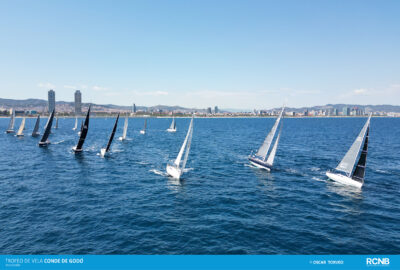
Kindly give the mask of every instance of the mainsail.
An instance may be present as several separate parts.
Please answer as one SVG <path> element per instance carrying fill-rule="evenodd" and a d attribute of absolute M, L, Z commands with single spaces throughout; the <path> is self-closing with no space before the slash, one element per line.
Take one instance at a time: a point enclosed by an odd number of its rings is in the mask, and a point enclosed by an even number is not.
<path fill-rule="evenodd" d="M 125 139 L 126 139 L 128 126 L 128 117 L 125 117 L 124 126 L 122 138 Z"/>
<path fill-rule="evenodd" d="M 175 117 L 173 117 L 173 119 L 169 128 L 170 129 L 175 129 L 176 126 L 175 121 Z"/>
<path fill-rule="evenodd" d="M 336 168 L 336 170 L 341 171 L 345 173 L 349 176 L 350 176 L 353 170 L 362 145 L 366 134 L 369 129 L 369 127 L 371 115 L 370 115 L 367 121 L 356 139 L 353 143 L 351 147 Z"/>
<path fill-rule="evenodd" d="M 83 125 L 82 125 L 80 137 L 77 146 L 73 149 L 77 152 L 78 151 L 82 151 L 82 148 L 86 138 L 88 130 L 89 125 L 90 107 L 91 106 L 89 106 L 87 114 Z"/>
<path fill-rule="evenodd" d="M 13 132 L 14 127 L 15 115 L 15 110 L 13 109 L 11 109 L 12 113 L 11 111 L 11 116 L 9 124 L 7 131 L 8 132 Z"/>
<path fill-rule="evenodd" d="M 51 129 L 54 116 L 55 112 L 55 110 L 54 108 L 46 124 L 44 133 L 39 143 L 39 145 L 45 145 L 49 143 L 48 140 L 47 140 L 51 132 Z"/>
<path fill-rule="evenodd" d="M 32 131 L 32 136 L 38 136 L 39 134 L 38 130 L 39 132 L 40 117 L 40 115 L 38 115 L 35 125 L 33 132 Z"/>
<path fill-rule="evenodd" d="M 186 152 L 184 160 L 184 164 L 182 164 L 182 170 L 186 164 L 188 153 L 190 148 L 192 135 L 193 123 L 193 117 L 192 117 L 187 134 L 183 143 L 176 159 L 174 162 L 175 165 L 179 168 L 181 162 L 182 156 L 186 148 Z"/>
<path fill-rule="evenodd" d="M 58 117 L 56 117 L 56 120 L 55 129 L 58 129 Z"/>
<path fill-rule="evenodd" d="M 256 154 L 258 156 L 263 158 L 264 161 L 266 157 L 269 150 L 274 137 L 278 126 L 280 121 L 283 114 L 284 109 L 283 107 L 274 125 L 269 133 L 265 139 L 263 143 Z"/>
<path fill-rule="evenodd" d="M 76 116 L 75 120 L 75 124 L 73 130 L 76 130 L 77 128 L 78 123 L 78 119 Z"/>
<path fill-rule="evenodd" d="M 283 124 L 281 124 L 279 132 L 274 144 L 274 145 L 268 157 L 267 162 L 271 167 L 273 164 L 277 149 L 281 133 Z"/>
<path fill-rule="evenodd" d="M 359 160 L 357 165 L 353 173 L 352 178 L 352 179 L 357 181 L 362 182 L 364 181 L 365 171 L 366 165 L 366 161 L 368 149 L 369 131 L 369 127 L 368 127 L 365 138 L 363 148 L 361 152 Z"/>
<path fill-rule="evenodd" d="M 108 142 L 107 146 L 105 150 L 105 152 L 108 152 L 112 143 L 117 127 L 120 114 L 118 114 L 118 115 L 115 122 L 113 129 Z"/>
<path fill-rule="evenodd" d="M 21 122 L 20 126 L 16 135 L 19 136 L 23 135 L 23 131 L 25 126 L 25 117 L 24 117 Z"/>

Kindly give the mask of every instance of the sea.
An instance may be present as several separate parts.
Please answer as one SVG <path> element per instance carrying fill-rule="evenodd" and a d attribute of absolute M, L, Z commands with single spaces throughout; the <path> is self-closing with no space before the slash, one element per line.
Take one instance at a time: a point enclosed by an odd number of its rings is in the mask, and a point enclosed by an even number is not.
<path fill-rule="evenodd" d="M 75 118 L 59 118 L 59 129 L 53 129 L 49 138 L 52 143 L 47 147 L 38 147 L 39 138 L 30 137 L 36 119 L 26 119 L 25 137 L 20 138 L 5 133 L 10 119 L 0 118 L 0 254 L 398 254 L 400 250 L 400 118 L 372 118 L 365 183 L 361 190 L 334 183 L 325 176 L 325 172 L 336 167 L 364 125 L 366 118 L 285 118 L 273 170 L 268 172 L 250 166 L 247 158 L 250 153 L 258 149 L 274 123 L 275 118 L 195 118 L 193 138 L 186 171 L 180 181 L 169 178 L 165 172 L 166 164 L 176 158 L 186 134 L 191 118 L 177 118 L 177 133 L 166 133 L 172 118 L 148 118 L 146 135 L 139 134 L 144 124 L 144 118 L 129 118 L 128 139 L 122 142 L 117 139 L 122 133 L 124 117 L 120 119 L 117 132 L 108 157 L 102 158 L 98 153 L 106 145 L 116 118 L 94 118 L 90 120 L 89 130 L 82 154 L 74 154 L 72 150 L 78 140 L 77 131 L 72 130 Z M 41 118 L 41 134 L 47 118 Z M 16 130 L 22 118 L 16 118 Z"/>

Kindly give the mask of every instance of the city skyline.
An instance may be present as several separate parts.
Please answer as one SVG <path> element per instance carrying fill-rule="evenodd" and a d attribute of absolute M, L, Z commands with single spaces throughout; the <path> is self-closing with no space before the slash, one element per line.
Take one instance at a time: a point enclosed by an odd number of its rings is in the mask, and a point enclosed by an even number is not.
<path fill-rule="evenodd" d="M 398 10 L 400 5 L 399 1 L 387 1 L 380 3 L 373 1 L 342 1 L 329 3 L 288 1 L 280 2 L 253 1 L 249 2 L 233 1 L 206 1 L 186 3 L 182 1 L 134 2 L 100 2 L 94 7 L 88 3 L 82 3 L 67 1 L 24 3 L 28 12 L 21 13 L 17 2 L 5 2 L 0 14 L 0 32 L 3 37 L 0 70 L 0 97 L 13 99 L 42 98 L 47 89 L 55 89 L 59 100 L 74 101 L 70 92 L 79 89 L 85 92 L 85 101 L 100 104 L 116 104 L 131 106 L 132 102 L 146 106 L 160 104 L 204 108 L 218 104 L 219 108 L 257 109 L 278 107 L 283 104 L 294 107 L 333 103 L 360 104 L 387 104 L 398 105 L 400 98 L 400 54 L 398 50 L 400 43 Z"/>

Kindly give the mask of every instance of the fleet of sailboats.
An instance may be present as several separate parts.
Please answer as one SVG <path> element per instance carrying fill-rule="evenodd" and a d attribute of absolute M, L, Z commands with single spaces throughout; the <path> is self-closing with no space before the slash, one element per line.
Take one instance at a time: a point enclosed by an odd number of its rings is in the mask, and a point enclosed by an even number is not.
<path fill-rule="evenodd" d="M 101 156 L 104 157 L 106 155 L 110 148 L 117 128 L 119 117 L 120 116 L 118 113 L 118 115 L 115 122 L 113 129 L 107 144 L 106 148 L 102 148 L 100 152 Z"/>
<path fill-rule="evenodd" d="M 349 185 L 361 188 L 364 183 L 369 136 L 371 113 L 359 134 L 335 170 L 326 172 L 326 176 L 330 179 L 345 185 Z M 250 163 L 257 167 L 269 171 L 273 168 L 274 161 L 279 143 L 283 125 L 282 119 L 284 111 L 284 106 L 278 116 L 273 126 L 261 146 L 255 154 L 251 153 L 248 158 Z M 184 171 L 188 159 L 193 133 L 193 116 L 192 116 L 185 139 L 176 158 L 173 163 L 167 164 L 166 169 L 167 174 L 176 179 L 180 179 Z M 84 121 L 82 121 L 79 140 L 76 146 L 73 148 L 74 152 L 81 152 L 88 132 L 90 115 L 90 106 Z M 50 115 L 45 126 L 43 135 L 38 146 L 46 146 L 51 143 L 48 139 L 51 132 L 52 125 L 55 114 L 55 110 L 53 110 Z M 103 158 L 110 149 L 114 137 L 116 132 L 120 115 L 118 114 L 111 134 L 106 147 L 101 149 L 100 153 Z M 9 124 L 6 133 L 14 133 L 15 111 L 11 109 L 11 115 Z M 38 114 L 32 134 L 32 137 L 39 136 L 40 117 Z M 18 130 L 15 136 L 22 137 L 25 126 L 26 118 L 23 117 Z M 126 139 L 128 126 L 128 117 L 125 117 L 123 135 L 118 139 L 122 141 Z M 176 132 L 176 122 L 174 116 L 171 124 L 167 131 L 170 132 Z M 146 134 L 147 122 L 145 118 L 144 127 L 139 133 Z M 76 116 L 74 130 L 76 130 L 78 120 Z M 55 128 L 58 128 L 58 118 L 56 118 L 56 123 Z M 279 131 L 277 135 L 278 127 Z"/>
<path fill-rule="evenodd" d="M 126 116 L 125 118 L 123 131 L 123 135 L 120 137 L 119 138 L 120 141 L 122 141 L 126 140 L 128 125 L 128 117 Z"/>
<path fill-rule="evenodd" d="M 259 168 L 269 171 L 272 169 L 281 133 L 282 125 L 281 126 L 279 133 L 275 140 L 274 144 L 271 151 L 269 152 L 271 145 L 273 141 L 284 111 L 283 107 L 272 128 L 266 137 L 262 145 L 258 150 L 256 154 L 250 153 L 249 160 L 251 164 Z M 268 159 L 267 157 L 268 154 Z"/>
<path fill-rule="evenodd" d="M 356 187 L 361 188 L 364 183 L 367 153 L 368 151 L 369 131 L 371 114 L 369 116 L 364 126 L 350 148 L 334 171 L 329 171 L 325 173 L 331 180 L 347 185 L 355 186 Z"/>
<path fill-rule="evenodd" d="M 167 164 L 166 171 L 168 175 L 176 179 L 180 179 L 180 178 L 184 171 L 187 162 L 191 144 L 193 132 L 193 118 L 192 116 L 190 123 L 187 134 L 178 154 L 178 155 L 174 162 L 170 164 Z M 182 159 L 183 156 L 183 161 Z"/>
<path fill-rule="evenodd" d="M 176 124 L 175 117 L 173 117 L 170 127 L 167 129 L 167 132 L 176 132 L 177 128 L 176 130 Z"/>

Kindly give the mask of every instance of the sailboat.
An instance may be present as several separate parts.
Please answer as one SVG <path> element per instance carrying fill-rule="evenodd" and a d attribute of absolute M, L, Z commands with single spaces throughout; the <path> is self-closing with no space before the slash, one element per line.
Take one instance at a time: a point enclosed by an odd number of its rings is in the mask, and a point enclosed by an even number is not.
<path fill-rule="evenodd" d="M 24 136 L 23 131 L 25 127 L 25 116 L 22 120 L 19 128 L 16 135 L 18 137 L 22 137 Z"/>
<path fill-rule="evenodd" d="M 193 131 L 193 117 L 192 117 L 188 130 L 187 134 L 178 154 L 177 158 L 175 160 L 172 164 L 167 164 L 166 170 L 168 175 L 179 180 L 184 171 L 187 162 L 188 156 L 190 149 Z M 185 154 L 183 160 L 181 159 L 185 151 Z"/>
<path fill-rule="evenodd" d="M 78 119 L 76 116 L 75 120 L 75 124 L 72 130 L 76 130 L 77 128 L 78 123 Z"/>
<path fill-rule="evenodd" d="M 173 117 L 170 127 L 167 129 L 167 132 L 176 132 L 177 128 L 176 130 L 176 126 L 175 117 Z"/>
<path fill-rule="evenodd" d="M 120 114 L 118 114 L 111 134 L 106 148 L 102 148 L 100 152 L 102 158 L 103 157 L 104 157 L 109 150 L 112 143 L 113 139 L 114 138 L 117 127 Z"/>
<path fill-rule="evenodd" d="M 48 142 L 48 138 L 51 132 L 51 129 L 54 116 L 55 112 L 55 110 L 54 108 L 46 124 L 44 133 L 39 143 L 39 146 L 46 146 L 51 143 L 50 142 L 49 140 Z"/>
<path fill-rule="evenodd" d="M 58 120 L 59 120 L 57 116 L 56 119 L 55 129 L 58 129 Z"/>
<path fill-rule="evenodd" d="M 269 171 L 272 169 L 274 160 L 276 153 L 282 129 L 282 124 L 280 130 L 270 153 L 267 159 L 267 155 L 270 149 L 271 145 L 276 133 L 277 129 L 282 117 L 284 111 L 284 107 L 283 107 L 275 123 L 270 132 L 269 132 L 260 148 L 258 150 L 256 154 L 250 153 L 249 160 L 251 164 L 259 168 Z"/>
<path fill-rule="evenodd" d="M 82 119 L 81 123 L 81 127 L 79 133 L 78 131 L 78 136 L 80 136 L 83 128 L 83 124 L 84 122 Z"/>
<path fill-rule="evenodd" d="M 364 126 L 350 148 L 334 171 L 327 171 L 326 174 L 331 180 L 347 185 L 355 186 L 356 187 L 361 188 L 364 183 L 365 172 L 366 166 L 366 162 L 368 147 L 369 134 L 370 122 L 371 114 L 370 114 Z M 358 162 L 356 161 L 358 156 Z"/>
<path fill-rule="evenodd" d="M 124 141 L 126 139 L 128 126 L 128 117 L 125 117 L 124 125 L 123 134 L 120 138 L 119 136 L 119 140 L 121 141 Z"/>
<path fill-rule="evenodd" d="M 75 153 L 79 152 L 82 152 L 83 150 L 82 148 L 86 138 L 88 130 L 89 125 L 90 107 L 91 106 L 89 106 L 87 114 L 83 125 L 82 125 L 80 137 L 78 142 L 76 146 L 72 148 Z"/>
<path fill-rule="evenodd" d="M 144 126 L 143 130 L 140 130 L 140 134 L 146 134 L 147 123 L 147 119 L 145 119 Z"/>
<path fill-rule="evenodd" d="M 12 113 L 11 111 L 11 116 L 8 128 L 7 127 L 6 133 L 14 133 L 14 128 L 15 114 L 15 110 L 13 109 L 11 109 Z"/>
<path fill-rule="evenodd" d="M 39 130 L 40 119 L 40 115 L 38 115 L 35 125 L 34 129 L 32 133 L 32 137 L 36 137 L 40 135 Z"/>

